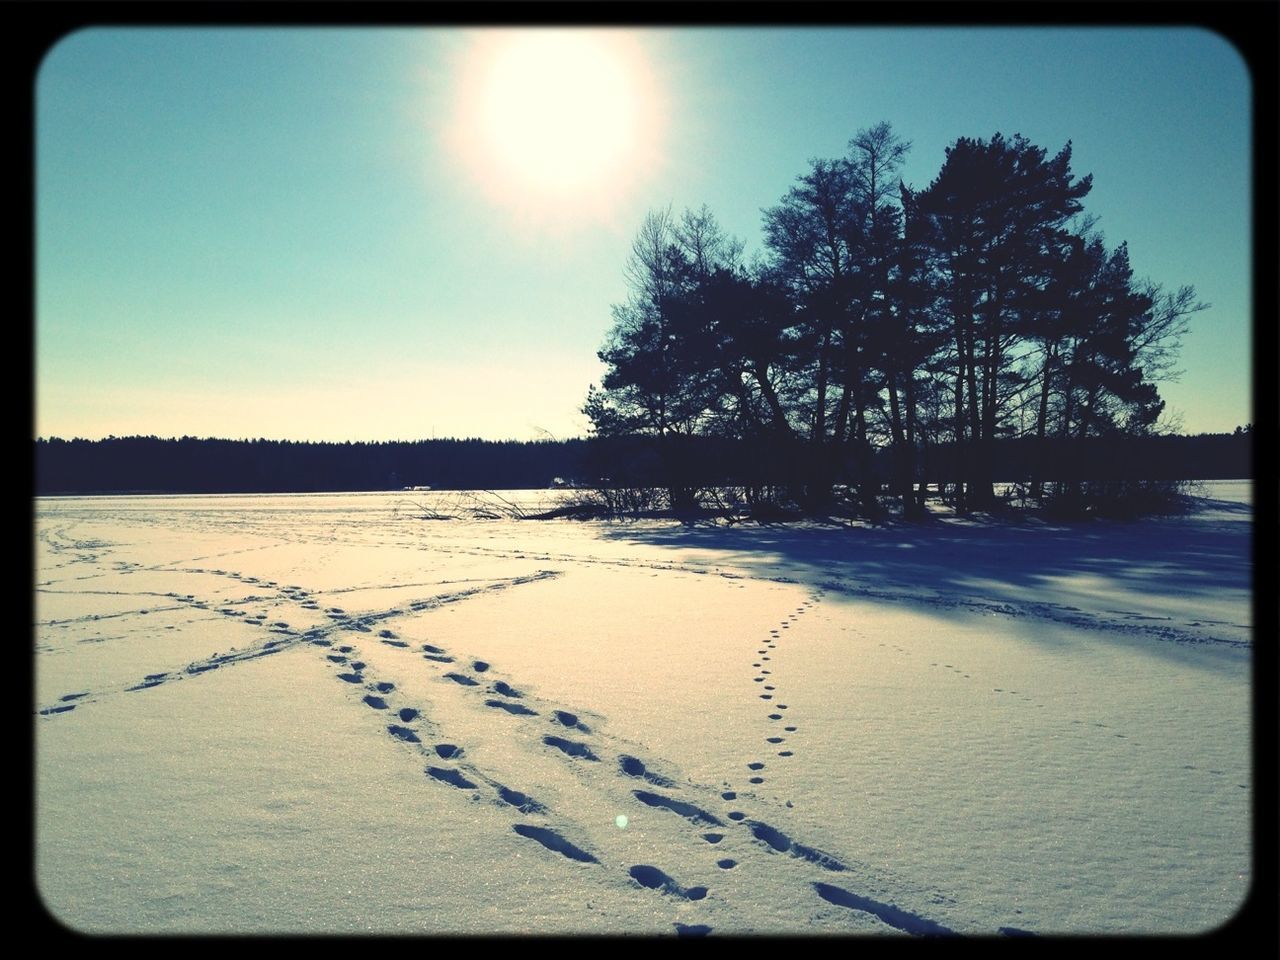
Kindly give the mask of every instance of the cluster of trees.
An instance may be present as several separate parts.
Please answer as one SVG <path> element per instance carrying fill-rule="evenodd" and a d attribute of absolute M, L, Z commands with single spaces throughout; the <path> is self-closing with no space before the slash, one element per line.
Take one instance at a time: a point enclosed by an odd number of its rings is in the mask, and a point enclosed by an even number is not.
<path fill-rule="evenodd" d="M 995 443 L 1017 437 L 1042 446 L 1097 437 L 1152 435 L 1164 407 L 1156 384 L 1175 375 L 1173 360 L 1191 314 L 1203 308 L 1191 286 L 1170 290 L 1135 278 L 1125 243 L 1109 248 L 1082 207 L 1092 179 L 1072 174 L 1070 142 L 1053 157 L 1021 136 L 955 140 L 937 177 L 925 189 L 911 189 L 897 176 L 910 146 L 885 123 L 857 132 L 845 157 L 813 160 L 779 202 L 763 212 L 764 253 L 747 264 L 742 243 L 726 234 L 708 209 L 650 212 L 637 234 L 626 269 L 628 299 L 614 307 L 612 328 L 599 355 L 608 368 L 599 389 L 591 387 L 583 408 L 596 439 L 648 437 L 674 509 L 692 508 L 697 492 L 685 456 L 692 438 L 731 438 L 764 449 L 786 471 L 789 496 L 806 511 L 826 511 L 838 488 L 872 512 L 880 486 L 874 462 L 889 457 L 892 490 L 908 517 L 923 510 L 926 478 L 939 450 L 948 450 L 944 493 L 962 512 L 992 506 L 995 476 Z M 1030 456 L 1027 479 L 1032 496 L 1062 495 L 1066 482 L 1045 474 L 1047 459 Z"/>

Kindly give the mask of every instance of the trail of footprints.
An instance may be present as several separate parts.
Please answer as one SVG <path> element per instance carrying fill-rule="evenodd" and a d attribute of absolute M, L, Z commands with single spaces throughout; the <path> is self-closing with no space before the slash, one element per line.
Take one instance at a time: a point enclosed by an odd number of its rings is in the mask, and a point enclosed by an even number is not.
<path fill-rule="evenodd" d="M 756 659 L 751 665 L 757 672 L 752 681 L 760 685 L 759 699 L 765 701 L 769 726 L 767 735 L 763 739 L 774 756 L 784 759 L 793 756 L 794 752 L 785 735 L 798 732 L 797 725 L 784 725 L 779 729 L 777 725 L 787 717 L 781 712 L 789 709 L 787 704 L 775 701 L 778 691 L 771 668 L 785 632 L 823 598 L 826 593 L 820 588 L 811 592 L 806 600 L 769 632 L 769 638 L 755 651 Z M 765 784 L 767 761 L 755 758 L 745 764 L 749 774 L 747 781 L 752 787 Z M 723 799 L 731 799 L 732 789 L 726 789 Z M 725 782 L 725 788 L 732 788 L 732 782 Z"/>
<path fill-rule="evenodd" d="M 617 777 L 636 783 L 628 795 L 640 806 L 682 818 L 694 831 L 689 840 L 710 853 L 706 869 L 732 871 L 740 862 L 719 852 L 731 829 L 743 827 L 749 846 L 763 856 L 786 855 L 803 865 L 834 874 L 850 869 L 832 854 L 797 841 L 773 826 L 747 814 L 728 780 L 719 796 L 730 809 L 722 816 L 673 794 L 681 789 L 675 778 L 652 768 L 652 764 L 628 752 L 610 753 L 590 738 L 599 736 L 575 711 L 541 701 L 492 673 L 488 661 L 455 657 L 447 649 L 430 643 L 412 644 L 385 627 L 371 637 L 377 624 L 407 611 L 401 609 L 355 616 L 336 606 L 322 611 L 330 623 L 298 631 L 264 613 L 248 615 L 238 606 L 266 600 L 258 596 L 213 605 L 189 594 L 171 596 L 197 609 L 211 609 L 280 635 L 252 648 L 209 657 L 179 670 L 151 674 L 125 690 L 139 691 L 302 644 L 317 647 L 354 700 L 378 717 L 388 737 L 419 756 L 425 780 L 443 788 L 470 792 L 473 800 L 488 802 L 526 818 L 539 818 L 542 822 L 516 821 L 513 832 L 574 863 L 600 866 L 599 856 L 569 838 L 558 814 L 530 794 L 497 781 L 469 761 L 465 746 L 448 742 L 422 707 L 405 701 L 395 682 L 375 677 L 358 643 L 375 641 L 402 656 L 419 658 L 441 683 L 456 684 L 508 722 L 534 724 L 538 742 L 586 775 Z M 785 632 L 824 596 L 819 588 L 772 631 L 754 661 L 768 725 L 764 740 L 773 756 L 784 759 L 793 755 L 788 739 L 799 727 L 783 723 L 786 704 L 774 702 L 777 692 L 769 666 Z M 829 903 L 872 914 L 891 927 L 919 936 L 945 935 L 952 932 L 923 917 L 827 883 L 812 882 L 816 896 Z M 715 896 L 711 887 L 672 876 L 657 864 L 633 864 L 626 873 L 635 888 L 694 903 Z M 279 599 L 310 611 L 321 609 L 313 594 L 296 585 L 284 586 L 221 570 L 206 571 L 273 591 Z M 89 691 L 67 694 L 38 712 L 47 715 L 72 711 Z M 754 759 L 746 763 L 749 785 L 762 785 L 768 776 L 766 760 Z M 708 924 L 673 923 L 678 936 L 700 936 L 713 932 Z M 427 609 L 441 600 L 409 603 L 407 610 Z M 481 592 L 470 589 L 458 599 Z M 360 641 L 346 634 L 363 634 Z"/>

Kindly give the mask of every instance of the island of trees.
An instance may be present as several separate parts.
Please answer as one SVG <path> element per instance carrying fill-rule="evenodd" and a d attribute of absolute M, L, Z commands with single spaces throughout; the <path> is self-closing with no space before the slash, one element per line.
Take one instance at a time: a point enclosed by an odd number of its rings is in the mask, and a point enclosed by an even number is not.
<path fill-rule="evenodd" d="M 747 264 L 741 242 L 725 234 L 709 209 L 650 212 L 635 238 L 626 270 L 629 298 L 614 308 L 614 323 L 599 357 L 608 367 L 600 389 L 590 389 L 584 407 L 596 439 L 633 452 L 616 460 L 612 476 L 638 471 L 659 482 L 675 512 L 696 511 L 709 440 L 749 446 L 758 464 L 750 494 L 804 513 L 823 514 L 837 508 L 878 515 L 885 486 L 907 518 L 922 514 L 930 487 L 961 513 L 994 507 L 998 480 L 1019 481 L 1022 502 L 1082 510 L 1098 499 L 1151 498 L 1161 466 L 1135 458 L 1157 436 L 1164 405 L 1156 385 L 1176 376 L 1175 356 L 1191 315 L 1205 308 L 1190 285 L 1171 289 L 1135 278 L 1125 243 L 1110 248 L 1083 209 L 1093 181 L 1072 174 L 1070 142 L 1052 156 L 1021 136 L 955 140 L 932 184 L 915 191 L 897 177 L 909 146 L 885 122 L 855 134 L 844 157 L 813 160 L 779 202 L 763 212 L 764 254 Z"/>

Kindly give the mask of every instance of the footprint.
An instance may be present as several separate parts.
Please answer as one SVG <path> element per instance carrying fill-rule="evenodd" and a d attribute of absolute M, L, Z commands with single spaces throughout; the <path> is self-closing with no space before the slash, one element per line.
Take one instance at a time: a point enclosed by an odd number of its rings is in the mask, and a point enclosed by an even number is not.
<path fill-rule="evenodd" d="M 562 710 L 557 710 L 553 712 L 554 719 L 566 727 L 575 728 L 590 734 L 590 730 L 580 721 L 576 715 L 570 712 Z"/>
<path fill-rule="evenodd" d="M 701 887 L 682 888 L 672 878 L 656 867 L 649 865 L 635 865 L 629 871 L 631 877 L 644 887 L 652 889 L 656 889 L 695 901 L 703 899 L 707 894 L 707 888 Z"/>
<path fill-rule="evenodd" d="M 752 762 L 747 764 L 748 769 L 755 770 L 759 770 L 764 767 L 764 763 L 760 762 Z"/>
<path fill-rule="evenodd" d="M 484 704 L 493 708 L 500 709 L 514 715 L 538 715 L 536 711 L 522 705 L 508 703 L 504 701 L 493 699 L 487 699 Z"/>
<path fill-rule="evenodd" d="M 452 744 L 442 743 L 434 746 L 435 753 L 443 759 L 456 759 L 461 757 L 464 752 L 461 747 Z"/>
<path fill-rule="evenodd" d="M 737 861 L 730 858 L 726 858 L 717 861 L 717 866 L 726 870 L 731 869 L 737 865 Z"/>
<path fill-rule="evenodd" d="M 337 674 L 339 679 L 343 680 L 346 682 L 354 684 L 362 683 L 364 679 L 362 675 L 347 673 Z"/>
<path fill-rule="evenodd" d="M 419 743 L 420 739 L 415 732 L 405 727 L 393 724 L 388 726 L 388 732 L 399 739 L 408 742 L 415 743 Z"/>
<path fill-rule="evenodd" d="M 501 800 L 526 814 L 537 813 L 545 813 L 547 808 L 523 793 L 499 784 L 496 789 Z"/>
<path fill-rule="evenodd" d="M 463 789 L 474 789 L 477 785 L 467 780 L 460 772 L 455 770 L 435 767 L 428 767 L 426 771 L 428 775 L 438 780 Z"/>
<path fill-rule="evenodd" d="M 488 670 L 490 665 L 486 662 L 481 660 L 477 660 L 473 662 L 472 668 L 477 672 L 484 672 Z"/>
<path fill-rule="evenodd" d="M 421 645 L 421 649 L 425 652 L 435 654 L 442 654 L 446 652 L 443 649 L 430 644 L 424 644 Z"/>
<path fill-rule="evenodd" d="M 522 694 L 504 681 L 496 681 L 493 686 L 494 691 L 503 696 L 511 698 L 521 698 Z"/>
<path fill-rule="evenodd" d="M 814 888 L 820 897 L 830 903 L 865 912 L 870 913 L 888 925 L 908 933 L 919 936 L 955 936 L 953 931 L 941 925 L 892 905 L 854 894 L 841 888 L 815 881 Z"/>
<path fill-rule="evenodd" d="M 585 744 L 575 742 L 554 736 L 548 735 L 543 737 L 543 742 L 550 746 L 556 747 L 569 756 L 581 758 L 592 761 L 598 761 L 598 759 Z"/>
<path fill-rule="evenodd" d="M 387 693 L 391 692 L 395 689 L 395 685 L 390 682 L 385 681 L 381 682 L 378 682 L 374 685 L 376 690 L 381 693 Z"/>
<path fill-rule="evenodd" d="M 724 836 L 723 834 L 709 832 L 701 835 L 704 840 L 713 845 L 717 844 L 723 840 Z"/>
<path fill-rule="evenodd" d="M 641 778 L 652 784 L 665 787 L 670 787 L 674 786 L 673 782 L 667 778 L 647 770 L 646 766 L 642 761 L 635 757 L 627 755 L 619 755 L 619 764 L 621 771 L 628 776 Z"/>
<path fill-rule="evenodd" d="M 400 648 L 407 648 L 408 644 L 403 641 L 392 639 L 383 639 L 381 642 L 389 646 Z"/>
<path fill-rule="evenodd" d="M 367 695 L 363 698 L 363 702 L 375 709 L 381 710 L 386 709 L 387 705 L 383 699 L 372 695 Z"/>
<path fill-rule="evenodd" d="M 419 711 L 416 709 L 408 707 L 399 710 L 398 715 L 403 722 L 409 722 L 415 719 L 419 716 Z"/>
<path fill-rule="evenodd" d="M 575 846 L 553 830 L 524 824 L 515 824 L 512 829 L 518 834 L 527 838 L 533 839 L 547 848 L 575 861 L 587 863 L 599 863 L 597 859 L 589 853 Z"/>
<path fill-rule="evenodd" d="M 696 924 L 690 925 L 677 922 L 673 924 L 676 929 L 677 937 L 699 937 L 706 936 L 711 933 L 713 928 L 704 924 Z"/>
<path fill-rule="evenodd" d="M 840 872 L 847 868 L 831 855 L 819 850 L 792 841 L 790 837 L 775 828 L 758 821 L 748 821 L 748 825 L 756 838 L 775 851 L 788 853 L 796 857 L 815 863 L 831 871 Z"/>
<path fill-rule="evenodd" d="M 633 795 L 643 803 L 651 807 L 667 809 L 696 824 L 706 824 L 716 826 L 722 826 L 723 822 L 713 815 L 690 803 L 650 792 L 641 790 L 634 790 Z"/>
<path fill-rule="evenodd" d="M 444 675 L 446 678 L 450 679 L 459 684 L 471 686 L 478 685 L 478 681 L 461 674 L 451 672 Z"/>
<path fill-rule="evenodd" d="M 737 795 L 736 792 L 731 791 L 727 791 L 721 794 L 722 799 L 729 801 L 736 799 Z"/>
<path fill-rule="evenodd" d="M 446 655 L 424 654 L 423 659 L 436 662 L 445 663 L 451 663 L 456 661 L 453 657 Z"/>

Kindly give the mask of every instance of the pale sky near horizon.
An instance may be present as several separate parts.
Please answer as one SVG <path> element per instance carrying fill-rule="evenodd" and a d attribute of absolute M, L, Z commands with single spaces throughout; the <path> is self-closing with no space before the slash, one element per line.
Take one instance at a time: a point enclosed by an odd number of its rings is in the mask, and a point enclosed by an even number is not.
<path fill-rule="evenodd" d="M 580 404 L 604 371 L 596 355 L 626 290 L 622 265 L 646 210 L 708 206 L 751 253 L 762 249 L 761 209 L 777 202 L 814 157 L 839 157 L 856 131 L 886 119 L 912 147 L 901 177 L 917 189 L 929 185 L 955 138 L 1021 133 L 1053 155 L 1070 139 L 1074 174 L 1095 177 L 1085 204 L 1111 246 L 1127 240 L 1135 274 L 1174 288 L 1190 283 L 1211 308 L 1195 316 L 1180 356 L 1183 378 L 1160 389 L 1183 432 L 1226 432 L 1251 420 L 1250 75 L 1233 46 L 1212 32 L 1178 28 L 673 28 L 525 35 L 455 28 L 93 28 L 67 36 L 49 52 L 36 79 L 35 436 L 145 435 L 316 440 L 388 440 L 454 436 L 517 440 L 586 435 Z M 573 105 L 573 112 L 541 113 L 550 102 Z"/>

